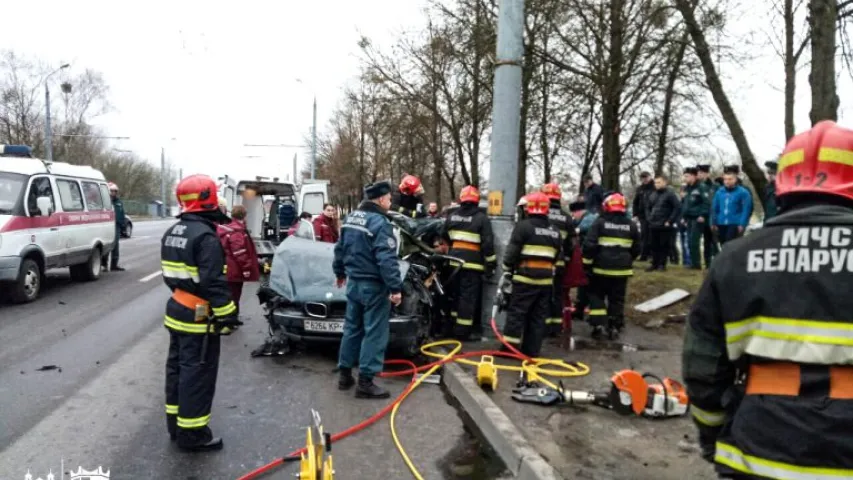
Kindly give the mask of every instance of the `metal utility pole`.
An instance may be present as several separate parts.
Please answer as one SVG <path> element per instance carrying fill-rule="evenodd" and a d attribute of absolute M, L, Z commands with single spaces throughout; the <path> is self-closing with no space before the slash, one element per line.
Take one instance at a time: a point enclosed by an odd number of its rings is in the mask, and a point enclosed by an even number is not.
<path fill-rule="evenodd" d="M 293 162 L 293 175 L 292 180 L 293 184 L 296 184 L 297 180 L 297 153 L 294 153 Z"/>
<path fill-rule="evenodd" d="M 165 160 L 165 148 L 161 146 L 161 198 L 162 204 L 161 217 L 165 219 L 167 206 L 166 203 L 166 183 Z"/>
<path fill-rule="evenodd" d="M 313 105 L 313 113 L 312 134 L 311 157 L 311 180 L 315 179 L 316 160 L 317 140 L 317 104 L 316 97 L 315 95 Z"/>
<path fill-rule="evenodd" d="M 489 212 L 494 233 L 498 266 L 502 265 L 504 245 L 509 241 L 513 226 L 513 216 L 517 198 L 518 162 L 522 77 L 524 15 L 524 0 L 499 0 L 496 59 L 495 64 L 491 146 L 488 193 Z M 497 280 L 490 280 L 484 284 L 481 300 L 481 315 L 491 311 L 497 286 Z M 496 321 L 501 329 L 505 320 L 499 317 Z M 493 278 L 498 279 L 503 272 L 501 267 Z"/>
<path fill-rule="evenodd" d="M 524 0 L 499 0 L 496 61 L 495 65 L 490 174 L 489 179 L 489 213 L 493 215 L 512 216 L 517 195 L 518 162 L 522 74 L 524 14 Z"/>
<path fill-rule="evenodd" d="M 46 158 L 48 162 L 53 162 L 52 140 L 53 136 L 52 134 L 51 117 L 49 83 L 50 77 L 64 69 L 68 68 L 71 65 L 66 63 L 61 66 L 49 74 L 45 79 L 45 106 L 46 110 L 45 127 L 45 138 Z"/>

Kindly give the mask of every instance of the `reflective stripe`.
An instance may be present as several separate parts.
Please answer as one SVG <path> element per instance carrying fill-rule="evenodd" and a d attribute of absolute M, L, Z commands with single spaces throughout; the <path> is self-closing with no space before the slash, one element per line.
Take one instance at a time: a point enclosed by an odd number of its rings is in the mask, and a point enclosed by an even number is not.
<path fill-rule="evenodd" d="M 692 404 L 690 406 L 691 413 L 695 420 L 704 425 L 714 427 L 722 425 L 725 420 L 725 411 L 711 411 L 703 410 Z"/>
<path fill-rule="evenodd" d="M 218 317 L 226 316 L 236 312 L 237 308 L 235 303 L 232 301 L 227 304 L 221 307 L 216 307 L 212 308 L 214 315 Z"/>
<path fill-rule="evenodd" d="M 191 280 L 196 283 L 200 283 L 200 278 L 198 274 L 198 267 L 191 266 L 181 262 L 176 262 L 161 260 L 161 267 L 163 278 L 170 278 L 187 280 Z"/>
<path fill-rule="evenodd" d="M 607 310 L 605 309 L 590 309 L 588 313 L 591 316 L 606 316 L 607 314 Z"/>
<path fill-rule="evenodd" d="M 539 257 L 554 258 L 557 253 L 557 249 L 548 246 L 534 245 L 524 245 L 521 251 L 521 255 L 535 256 Z"/>
<path fill-rule="evenodd" d="M 187 333 L 200 334 L 206 333 L 207 325 L 206 323 L 193 323 L 180 321 L 168 316 L 165 316 L 164 324 L 166 327 L 176 331 Z M 213 331 L 213 326 L 211 325 L 211 331 Z"/>
<path fill-rule="evenodd" d="M 166 413 L 169 414 L 177 415 L 178 413 L 179 406 L 177 405 L 173 405 L 167 404 L 165 405 L 166 411 Z"/>
<path fill-rule="evenodd" d="M 787 360 L 799 363 L 828 364 L 844 365 L 853 364 L 853 342 L 853 324 L 845 322 L 829 322 L 801 319 L 756 316 L 741 321 L 725 324 L 728 355 L 731 360 L 735 360 L 744 354 L 754 355 L 779 360 Z"/>
<path fill-rule="evenodd" d="M 480 234 L 459 230 L 449 230 L 448 234 L 451 240 L 462 241 L 479 244 L 481 242 L 481 238 Z"/>
<path fill-rule="evenodd" d="M 631 269 L 623 270 L 606 269 L 598 268 L 593 268 L 592 270 L 594 274 L 606 276 L 629 276 L 633 275 L 633 271 Z"/>
<path fill-rule="evenodd" d="M 344 224 L 341 228 L 344 229 L 351 229 L 356 230 L 362 232 L 366 234 L 370 237 L 374 236 L 372 232 L 368 229 L 365 227 L 357 225 Z"/>
<path fill-rule="evenodd" d="M 190 193 L 192 194 L 187 194 L 179 195 L 179 197 L 178 197 L 180 201 L 187 201 L 196 200 L 200 197 L 198 193 Z"/>
<path fill-rule="evenodd" d="M 190 429 L 197 428 L 201 428 L 207 426 L 209 422 L 211 415 L 209 414 L 201 417 L 191 418 L 177 417 L 177 426 L 180 428 Z"/>
<path fill-rule="evenodd" d="M 593 259 L 586 258 L 582 258 L 582 263 L 586 265 L 590 265 L 593 264 Z"/>
<path fill-rule="evenodd" d="M 820 162 L 830 162 L 848 166 L 853 166 L 853 151 L 845 149 L 823 147 L 819 149 L 818 160 Z"/>
<path fill-rule="evenodd" d="M 496 255 L 490 255 L 485 258 L 485 260 L 487 263 L 491 263 L 496 262 Z"/>
<path fill-rule="evenodd" d="M 779 158 L 777 166 L 777 172 L 780 173 L 786 168 L 803 162 L 804 160 L 804 149 L 799 149 L 787 153 Z"/>
<path fill-rule="evenodd" d="M 473 319 L 457 318 L 455 323 L 459 325 L 468 326 L 473 326 Z"/>
<path fill-rule="evenodd" d="M 503 335 L 504 340 L 508 343 L 516 344 L 520 344 L 521 343 L 521 339 L 519 338 L 506 335 Z"/>
<path fill-rule="evenodd" d="M 484 265 L 476 263 L 469 262 L 465 262 L 462 266 L 464 270 L 465 269 L 480 271 L 484 271 L 485 270 Z"/>
<path fill-rule="evenodd" d="M 226 264 L 224 265 L 223 266 L 223 274 L 227 274 L 227 269 L 228 271 L 227 264 Z"/>
<path fill-rule="evenodd" d="M 555 264 L 557 266 L 565 266 L 566 264 L 564 259 L 558 259 Z"/>
<path fill-rule="evenodd" d="M 456 317 L 458 316 L 458 312 L 454 311 L 451 311 L 450 314 L 452 317 Z"/>
<path fill-rule="evenodd" d="M 558 317 L 553 317 L 551 318 L 547 318 L 545 322 L 547 324 L 562 324 L 562 318 Z"/>
<path fill-rule="evenodd" d="M 625 247 L 629 248 L 633 245 L 633 240 L 615 237 L 600 237 L 598 242 L 600 246 L 612 246 Z"/>
<path fill-rule="evenodd" d="M 552 278 L 536 279 L 516 274 L 512 276 L 512 280 L 517 282 L 531 285 L 542 286 L 551 286 L 553 282 Z"/>
<path fill-rule="evenodd" d="M 804 467 L 757 457 L 746 454 L 734 446 L 718 441 L 716 445 L 716 452 L 715 461 L 740 472 L 780 480 L 834 480 L 853 479 L 853 470 L 821 467 Z"/>
<path fill-rule="evenodd" d="M 560 230 L 560 235 L 562 239 L 565 239 L 568 235 L 568 231 L 564 230 Z"/>
<path fill-rule="evenodd" d="M 247 251 L 248 250 L 244 248 L 233 252 L 234 255 L 238 255 Z"/>

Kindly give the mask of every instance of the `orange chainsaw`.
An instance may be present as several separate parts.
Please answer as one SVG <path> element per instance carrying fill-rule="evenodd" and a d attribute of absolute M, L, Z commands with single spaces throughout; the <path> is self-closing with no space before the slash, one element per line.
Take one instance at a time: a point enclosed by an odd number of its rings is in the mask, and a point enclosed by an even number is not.
<path fill-rule="evenodd" d="M 613 410 L 624 415 L 632 414 L 654 418 L 683 416 L 688 410 L 688 397 L 682 384 L 668 377 L 660 378 L 651 374 L 642 374 L 633 370 L 626 369 L 615 373 L 611 378 L 611 389 L 606 392 L 573 391 L 564 389 L 561 381 L 558 390 L 535 382 L 528 382 L 523 379 L 513 391 L 512 398 L 517 401 L 525 403 L 533 403 L 547 406 L 558 405 L 593 405 Z M 649 384 L 646 379 L 654 379 L 657 383 Z"/>

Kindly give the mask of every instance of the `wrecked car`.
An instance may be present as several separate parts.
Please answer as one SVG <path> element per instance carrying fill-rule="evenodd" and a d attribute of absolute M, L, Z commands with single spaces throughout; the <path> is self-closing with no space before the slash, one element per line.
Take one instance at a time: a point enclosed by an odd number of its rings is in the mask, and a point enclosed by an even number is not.
<path fill-rule="evenodd" d="M 334 257 L 334 244 L 294 235 L 284 240 L 275 251 L 268 280 L 258 292 L 270 329 L 270 337 L 265 345 L 255 350 L 252 355 L 282 355 L 287 353 L 293 344 L 339 343 L 342 337 L 346 310 L 346 288 L 336 288 L 332 264 Z M 400 257 L 400 274 L 403 279 L 402 303 L 393 308 L 390 320 L 389 350 L 407 357 L 415 356 L 431 333 L 438 316 L 443 314 L 439 307 L 447 294 L 442 282 L 449 282 L 461 267 L 462 260 L 438 253 L 430 246 L 440 235 L 442 219 L 411 219 L 393 214 L 389 216 L 394 224 Z"/>

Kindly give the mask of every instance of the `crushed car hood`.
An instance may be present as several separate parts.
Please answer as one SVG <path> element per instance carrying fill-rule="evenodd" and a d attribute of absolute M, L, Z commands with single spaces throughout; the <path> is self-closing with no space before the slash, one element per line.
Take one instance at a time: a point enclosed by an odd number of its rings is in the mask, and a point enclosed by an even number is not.
<path fill-rule="evenodd" d="M 332 269 L 335 244 L 310 240 L 290 235 L 277 247 L 273 260 L 270 275 L 270 288 L 290 303 L 346 301 L 346 289 L 334 286 L 336 279 Z M 400 260 L 401 279 L 405 277 L 409 267 L 408 262 Z"/>

